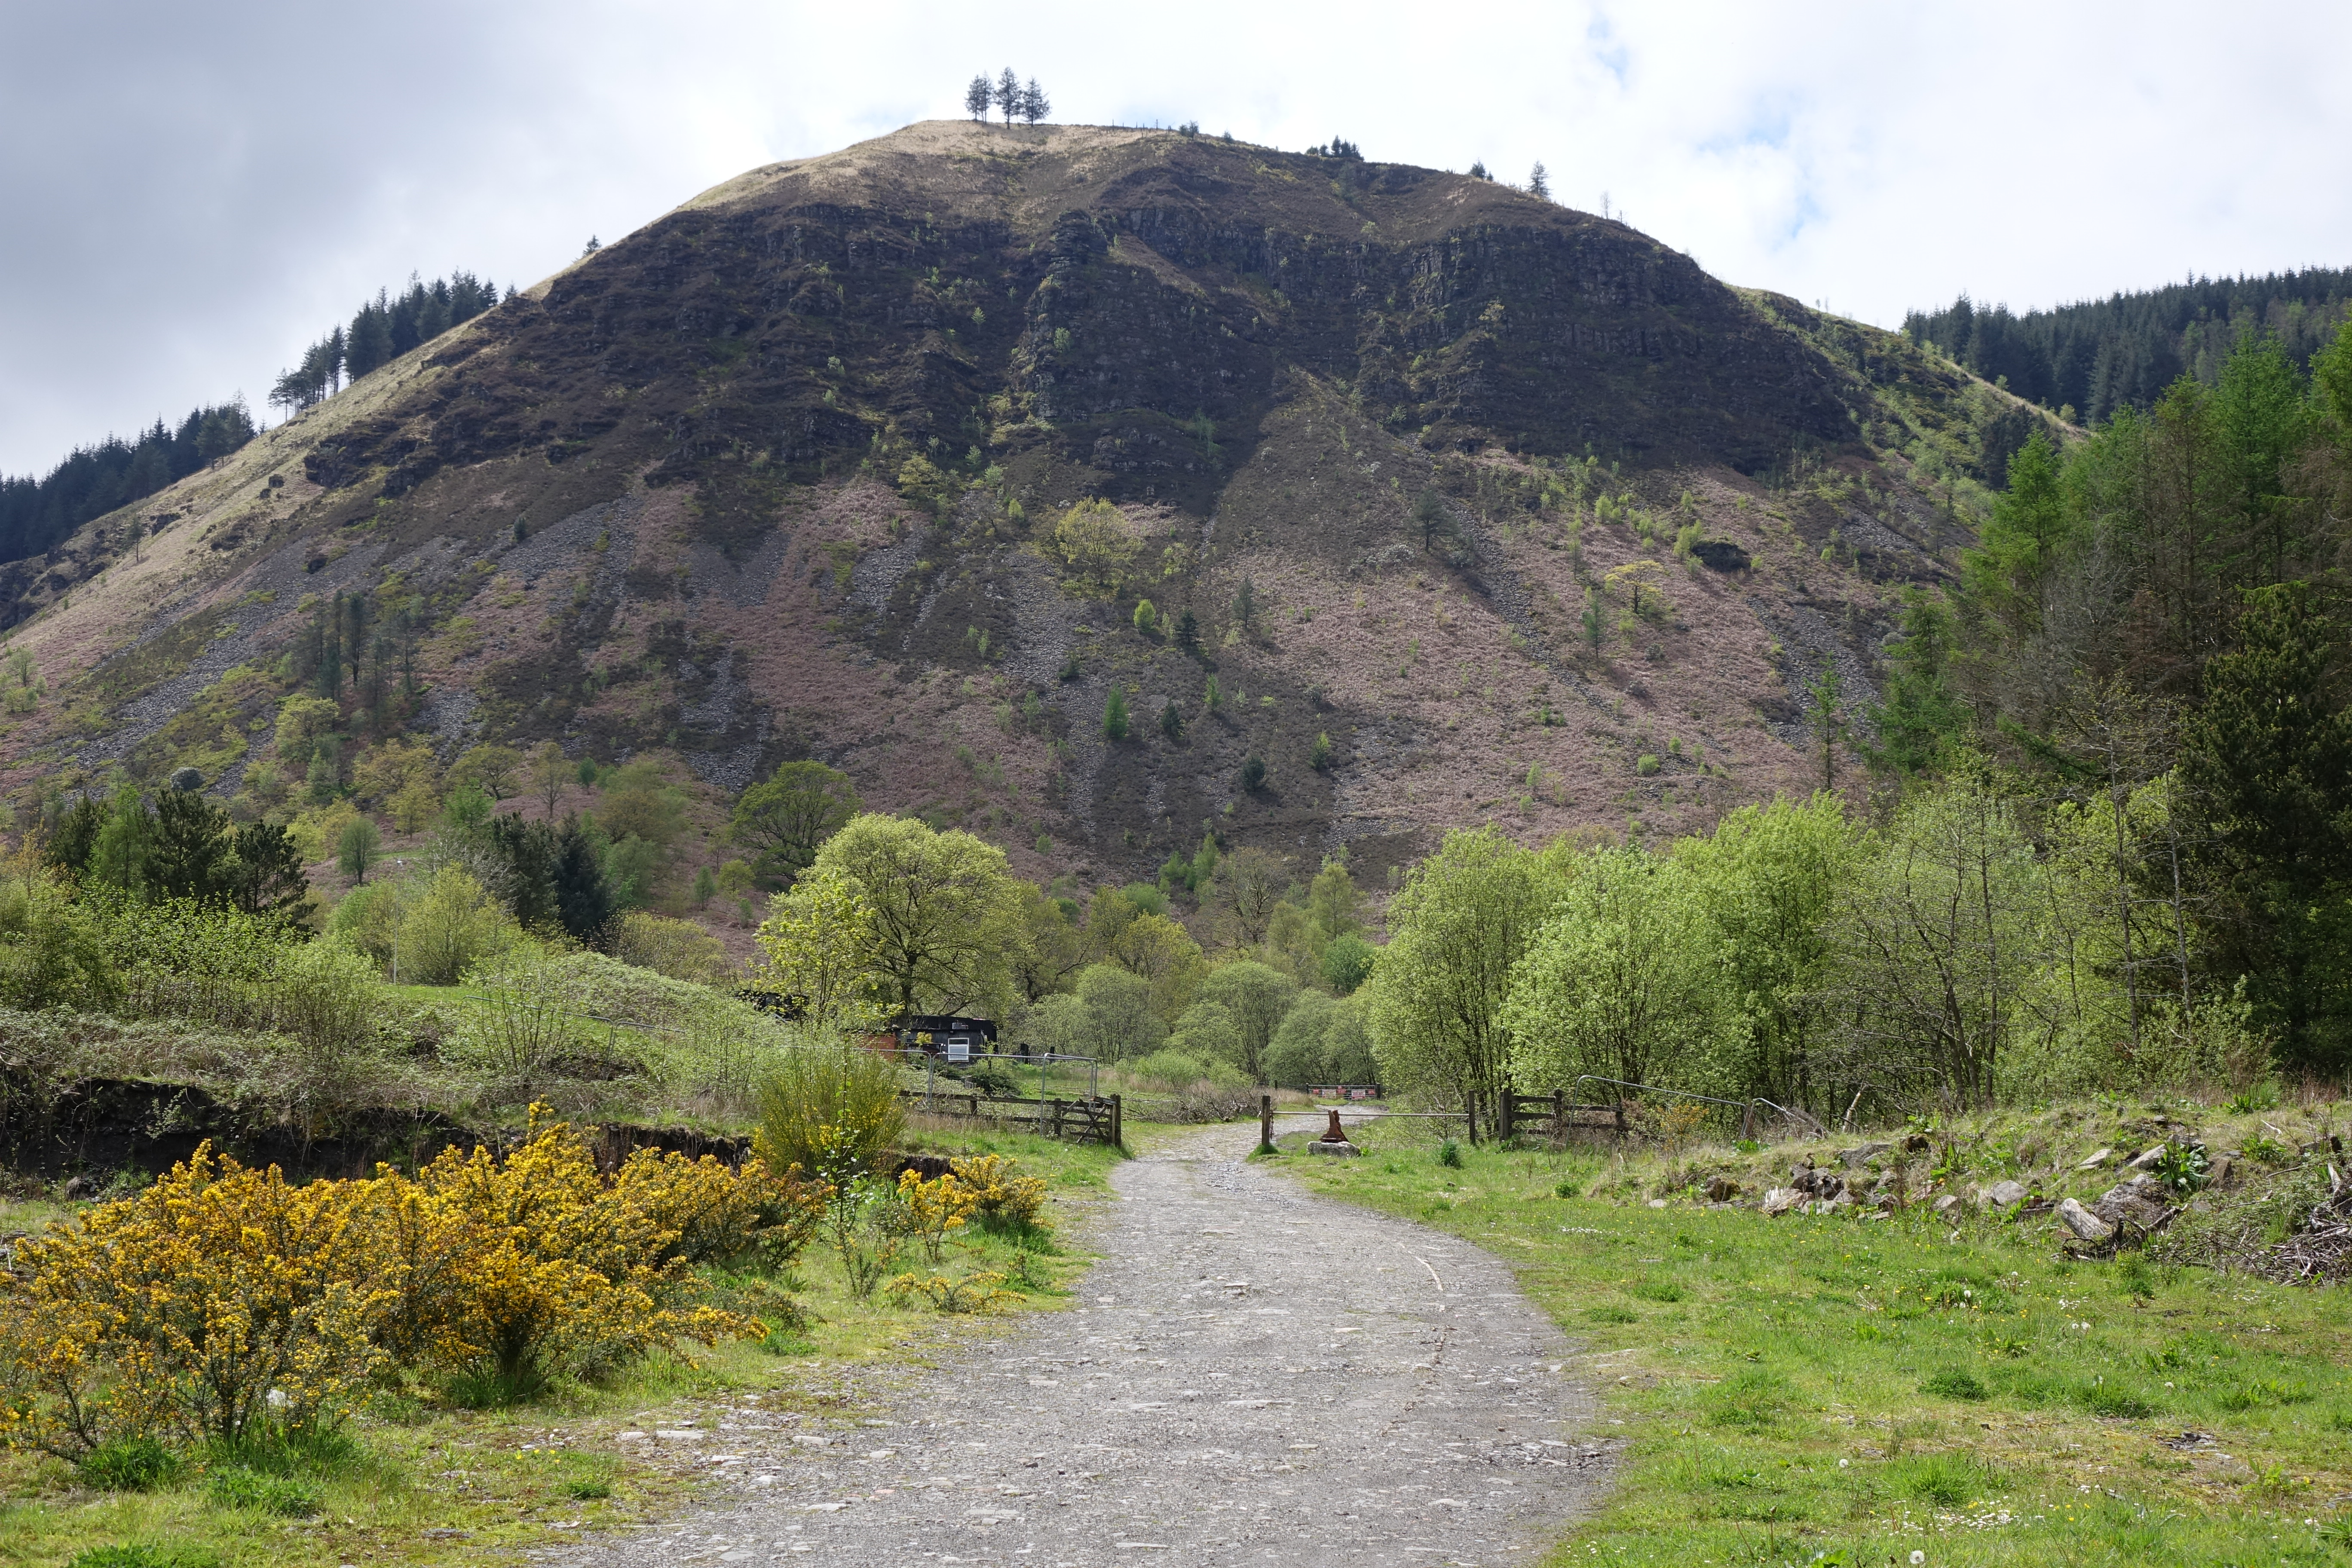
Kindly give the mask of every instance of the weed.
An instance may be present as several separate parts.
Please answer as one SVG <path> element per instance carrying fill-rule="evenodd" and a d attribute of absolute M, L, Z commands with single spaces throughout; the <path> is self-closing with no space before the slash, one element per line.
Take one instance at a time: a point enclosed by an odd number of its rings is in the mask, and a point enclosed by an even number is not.
<path fill-rule="evenodd" d="M 1647 1279 L 1637 1283 L 1630 1288 L 1629 1293 L 1640 1299 L 1661 1303 L 1679 1302 L 1685 1299 L 1686 1293 L 1681 1286 L 1670 1280 Z"/>
<path fill-rule="evenodd" d="M 1577 1196 L 1580 1189 L 1577 1182 L 1571 1178 L 1564 1178 L 1554 1185 L 1554 1196 L 1563 1199 L 1570 1199 Z"/>
<path fill-rule="evenodd" d="M 1996 1489 L 1999 1481 L 1983 1465 L 1967 1456 L 1952 1453 L 1924 1454 L 1889 1466 L 1890 1477 L 1898 1494 L 1947 1509 L 1958 1508 Z"/>
<path fill-rule="evenodd" d="M 565 1496 L 574 1500 L 587 1501 L 610 1499 L 613 1489 L 609 1483 L 602 1480 L 574 1479 L 563 1484 L 562 1489 Z"/>
<path fill-rule="evenodd" d="M 1464 1159 L 1460 1145 L 1454 1139 L 1448 1137 L 1442 1142 L 1437 1152 L 1437 1163 L 1443 1166 L 1454 1169 L 1464 1168 Z"/>
<path fill-rule="evenodd" d="M 1990 1392 L 1979 1379 L 1972 1373 L 1963 1369 L 1947 1369 L 1931 1375 L 1922 1384 L 1922 1392 L 1946 1398 L 1972 1402 L 1981 1402 L 1990 1397 Z"/>
<path fill-rule="evenodd" d="M 1005 1276 L 995 1271 L 980 1271 L 951 1279 L 937 1276 L 919 1277 L 910 1273 L 897 1278 L 889 1287 L 890 1293 L 903 1298 L 922 1297 L 942 1312 L 951 1314 L 979 1313 L 1015 1298 L 1015 1293 L 1000 1289 Z"/>
<path fill-rule="evenodd" d="M 222 1560 L 217 1553 L 207 1549 L 185 1546 L 168 1547 L 140 1544 L 126 1544 L 91 1548 L 79 1552 L 71 1559 L 68 1568 L 217 1568 Z"/>
<path fill-rule="evenodd" d="M 205 1488 L 208 1499 L 217 1506 L 249 1510 L 285 1517 L 304 1518 L 320 1512 L 324 1503 L 316 1487 L 289 1477 L 269 1475 L 241 1466 L 229 1466 L 213 1469 L 206 1478 Z"/>
<path fill-rule="evenodd" d="M 171 1483 L 179 1475 L 180 1461 L 153 1436 L 143 1435 L 112 1439 L 89 1451 L 76 1466 L 77 1476 L 86 1484 L 103 1490 L 145 1492 Z"/>
<path fill-rule="evenodd" d="M 1621 1306 L 1604 1305 L 1590 1309 L 1583 1314 L 1585 1321 L 1598 1324 L 1626 1324 L 1639 1321 L 1639 1313 Z"/>

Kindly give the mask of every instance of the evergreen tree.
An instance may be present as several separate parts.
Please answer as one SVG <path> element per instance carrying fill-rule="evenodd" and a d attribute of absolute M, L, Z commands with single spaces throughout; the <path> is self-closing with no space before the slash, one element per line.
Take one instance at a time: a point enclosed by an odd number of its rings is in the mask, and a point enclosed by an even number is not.
<path fill-rule="evenodd" d="M 1551 193 L 1544 163 L 1539 160 L 1533 164 L 1528 187 L 1528 194 L 1541 199 L 1550 200 Z"/>
<path fill-rule="evenodd" d="M 1163 707 L 1160 718 L 1160 727 L 1164 736 L 1172 741 L 1180 741 L 1183 738 L 1185 727 L 1181 711 L 1171 698 L 1164 700 Z"/>
<path fill-rule="evenodd" d="M 616 912 L 616 900 L 604 874 L 602 836 L 573 814 L 568 814 L 556 839 L 552 880 L 557 920 L 572 938 L 592 945 L 604 940 Z"/>
<path fill-rule="evenodd" d="M 1021 84 L 1012 69 L 1008 67 L 1003 69 L 994 86 L 993 96 L 995 105 L 1002 114 L 1006 124 L 1010 125 L 1018 113 L 1021 106 L 1022 93 Z"/>
<path fill-rule="evenodd" d="M 2262 1013 L 2280 1028 L 2282 1054 L 2294 1066 L 2334 1071 L 2352 1056 L 2344 992 L 2352 944 L 2343 891 L 2352 863 L 2352 719 L 2330 675 L 2337 628 L 2319 609 L 2311 586 L 2296 583 L 2250 590 L 2243 596 L 2235 649 L 2207 661 L 2203 704 L 2187 724 L 2180 766 L 2183 786 L 2206 815 L 2206 831 L 2194 854 L 2231 897 L 2232 919 L 2221 928 Z"/>
<path fill-rule="evenodd" d="M 983 73 L 975 75 L 968 85 L 965 99 L 965 106 L 968 115 L 976 121 L 985 122 L 993 96 L 988 77 Z"/>
<path fill-rule="evenodd" d="M 1107 700 L 1102 727 L 1104 736 L 1113 742 L 1124 741 L 1129 733 L 1129 723 L 1128 709 L 1122 690 L 1118 685 L 1113 684 Z"/>
<path fill-rule="evenodd" d="M 1905 589 L 1899 638 L 1887 650 L 1893 672 L 1872 716 L 1880 739 L 1870 753 L 1871 763 L 1907 776 L 1942 766 L 1953 741 L 1963 731 L 1966 712 L 1951 687 L 1947 669 L 1953 645 L 1955 622 L 1947 605 L 1915 584 Z"/>
<path fill-rule="evenodd" d="M 1034 126 L 1045 120 L 1050 114 L 1050 101 L 1035 78 L 1031 77 L 1022 90 L 1019 113 L 1025 123 Z"/>

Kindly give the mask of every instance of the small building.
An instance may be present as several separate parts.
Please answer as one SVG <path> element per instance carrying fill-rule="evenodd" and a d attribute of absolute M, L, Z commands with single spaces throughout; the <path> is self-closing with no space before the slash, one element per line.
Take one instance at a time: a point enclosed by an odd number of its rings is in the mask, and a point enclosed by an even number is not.
<path fill-rule="evenodd" d="M 900 1049 L 921 1049 L 950 1064 L 965 1063 L 993 1049 L 999 1026 L 992 1020 L 959 1016 L 908 1015 L 899 1020 L 891 1037 Z"/>

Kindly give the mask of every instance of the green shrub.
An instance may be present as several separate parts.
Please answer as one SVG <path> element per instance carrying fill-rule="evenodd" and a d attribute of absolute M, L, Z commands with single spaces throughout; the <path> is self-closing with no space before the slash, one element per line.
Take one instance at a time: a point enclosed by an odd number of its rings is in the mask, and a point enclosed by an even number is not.
<path fill-rule="evenodd" d="M 1680 1285 L 1669 1280 L 1643 1280 L 1633 1286 L 1629 1292 L 1638 1298 L 1654 1302 L 1666 1303 L 1679 1302 L 1685 1299 L 1685 1292 Z"/>
<path fill-rule="evenodd" d="M 1441 1142 L 1437 1154 L 1437 1163 L 1442 1166 L 1455 1169 L 1464 1168 L 1464 1157 L 1459 1144 L 1454 1139 L 1448 1137 Z"/>
<path fill-rule="evenodd" d="M 112 1439 L 89 1451 L 76 1467 L 78 1477 L 88 1486 L 111 1491 L 145 1492 L 169 1484 L 176 1479 L 181 1468 L 179 1459 L 151 1435 Z"/>
<path fill-rule="evenodd" d="M 840 1151 L 859 1171 L 873 1171 L 877 1154 L 898 1138 L 904 1122 L 898 1069 L 887 1058 L 849 1043 L 812 1038 L 780 1052 L 760 1086 L 756 1148 L 772 1168 L 780 1172 L 796 1165 L 808 1173 L 821 1171 L 819 1130 L 833 1127 L 845 1135 Z"/>

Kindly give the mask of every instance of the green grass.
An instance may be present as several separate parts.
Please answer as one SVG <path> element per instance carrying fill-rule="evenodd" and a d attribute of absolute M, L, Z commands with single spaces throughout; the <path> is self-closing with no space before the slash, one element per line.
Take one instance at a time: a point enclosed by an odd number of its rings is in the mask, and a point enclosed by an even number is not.
<path fill-rule="evenodd" d="M 383 1395 L 344 1429 L 350 1440 L 297 1452 L 270 1447 L 215 1458 L 179 1453 L 164 1467 L 144 1454 L 111 1454 L 93 1472 L 36 1455 L 0 1450 L 0 1564 L 68 1568 L 85 1554 L 101 1568 L 331 1568 L 341 1563 L 411 1564 L 522 1563 L 527 1553 L 670 1516 L 695 1500 L 697 1481 L 618 1433 L 730 1406 L 795 1412 L 818 1427 L 852 1423 L 869 1411 L 866 1400 L 911 1379 L 1027 1310 L 1057 1309 L 1072 1300 L 1065 1283 L 1092 1261 L 1064 1241 L 1073 1205 L 1101 1193 L 1121 1152 L 1020 1135 L 974 1136 L 911 1129 L 905 1146 L 953 1153 L 1002 1152 L 1052 1184 L 1054 1235 L 1027 1238 L 971 1234 L 935 1270 L 910 1249 L 898 1266 L 950 1277 L 982 1271 L 1004 1274 L 1013 1300 L 996 1314 L 954 1317 L 883 1295 L 853 1300 L 838 1263 L 819 1243 L 802 1256 L 791 1281 L 808 1321 L 795 1331 L 642 1363 L 608 1386 L 562 1384 L 522 1405 L 468 1411 L 437 1396 Z"/>
<path fill-rule="evenodd" d="M 1919 1209 L 1892 1219 L 1762 1215 L 1678 1197 L 1652 1209 L 1651 1194 L 1678 1187 L 1692 1157 L 1631 1162 L 1464 1147 L 1459 1170 L 1440 1165 L 1432 1142 L 1371 1128 L 1361 1161 L 1276 1163 L 1315 1190 L 1438 1226 L 1501 1256 L 1575 1343 L 1562 1376 L 1590 1381 L 1602 1401 L 1598 1432 L 1626 1441 L 1614 1485 L 1598 1509 L 1546 1560 L 1553 1564 L 1906 1563 L 1917 1549 L 1930 1564 L 2193 1565 L 2352 1563 L 2352 1552 L 2325 1541 L 2352 1492 L 2352 1301 L 2337 1291 L 2293 1289 L 2197 1268 L 2133 1268 L 2062 1259 L 2049 1221 L 1937 1223 Z M 1790 1162 L 1784 1149 L 1759 1151 L 1748 1168 Z M 2173 1447 L 2186 1431 L 2210 1435 L 2212 1442 Z"/>

